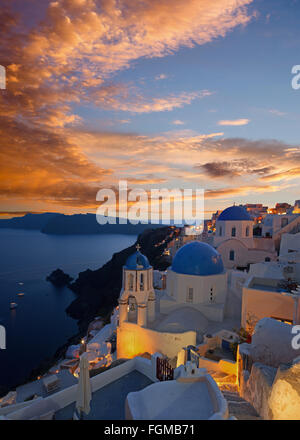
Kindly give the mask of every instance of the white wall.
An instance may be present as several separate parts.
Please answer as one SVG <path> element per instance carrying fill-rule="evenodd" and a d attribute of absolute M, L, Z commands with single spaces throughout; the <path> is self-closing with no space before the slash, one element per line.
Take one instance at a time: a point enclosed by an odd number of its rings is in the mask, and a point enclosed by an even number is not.
<path fill-rule="evenodd" d="M 182 347 L 189 345 L 196 345 L 196 331 L 189 331 L 182 333 L 172 333 L 160 332 L 139 326 L 133 323 L 125 322 L 117 329 L 117 358 L 131 358 L 145 352 L 152 354 L 159 352 L 171 358 L 175 357 Z"/>
<path fill-rule="evenodd" d="M 225 303 L 227 288 L 227 274 L 225 271 L 224 273 L 210 276 L 201 276 L 180 274 L 176 273 L 169 269 L 167 272 L 167 294 L 179 304 L 187 304 L 190 306 L 198 304 L 208 305 L 214 303 L 219 304 L 223 304 Z M 187 299 L 188 288 L 193 288 L 193 302 L 188 302 Z M 213 301 L 210 300 L 210 296 L 211 288 L 213 293 Z"/>
<path fill-rule="evenodd" d="M 251 248 L 250 250 L 245 246 L 243 242 L 238 239 L 229 239 L 221 243 L 217 248 L 218 252 L 221 254 L 224 266 L 228 269 L 232 269 L 236 267 L 247 267 L 248 264 L 251 264 L 265 261 L 266 257 L 272 260 L 276 259 L 276 253 L 268 251 L 269 250 Z M 230 251 L 234 250 L 234 260 L 230 260 Z"/>
<path fill-rule="evenodd" d="M 217 246 L 224 241 L 230 239 L 237 239 L 243 242 L 247 248 L 254 248 L 253 239 L 253 220 L 247 221 L 222 221 L 216 220 L 216 232 L 214 238 L 214 246 Z M 232 237 L 232 228 L 236 227 L 236 233 L 235 237 Z M 246 236 L 246 230 L 247 226 L 249 229 L 249 236 Z M 220 228 L 222 228 L 222 235 L 219 235 L 220 231 Z"/>
<path fill-rule="evenodd" d="M 294 312 L 294 301 L 291 297 L 283 295 L 282 293 L 248 287 L 246 282 L 246 286 L 243 287 L 242 308 L 242 315 L 241 324 L 245 329 L 247 326 L 247 317 L 251 316 L 258 321 L 263 318 L 268 317 L 274 317 L 282 319 L 293 320 Z M 273 283 L 274 285 L 278 282 L 274 279 Z M 298 316 L 299 316 L 300 311 L 299 309 Z M 300 310 L 300 303 L 299 308 Z"/>
<path fill-rule="evenodd" d="M 280 255 L 284 255 L 288 254 L 290 250 L 295 251 L 300 251 L 300 232 L 296 234 L 282 234 L 281 238 L 280 249 Z M 291 257 L 292 259 L 292 254 Z"/>
<path fill-rule="evenodd" d="M 262 226 L 262 234 L 264 237 L 268 233 L 274 236 L 281 228 L 282 230 L 282 221 L 286 218 L 288 222 L 287 224 L 291 223 L 297 216 L 297 214 L 293 214 L 289 215 L 287 214 L 283 215 L 273 214 L 268 214 L 264 219 Z"/>

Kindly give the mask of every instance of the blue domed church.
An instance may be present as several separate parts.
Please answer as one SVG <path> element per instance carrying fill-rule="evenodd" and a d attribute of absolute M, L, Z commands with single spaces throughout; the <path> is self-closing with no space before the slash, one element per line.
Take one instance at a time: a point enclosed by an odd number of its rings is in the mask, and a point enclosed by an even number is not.
<path fill-rule="evenodd" d="M 227 289 L 227 274 L 224 268 L 221 255 L 211 246 L 207 243 L 195 241 L 186 244 L 178 250 L 173 260 L 172 265 L 167 272 L 167 289 L 165 297 L 161 298 L 160 303 L 160 309 L 162 313 L 167 313 L 183 305 L 187 305 L 199 311 L 208 319 L 214 321 L 222 321 Z"/>
<path fill-rule="evenodd" d="M 182 348 L 191 345 L 195 345 L 201 341 L 210 321 L 223 321 L 227 290 L 227 274 L 224 268 L 221 255 L 209 244 L 197 241 L 191 241 L 180 248 L 175 255 L 171 267 L 167 269 L 166 290 L 158 291 L 153 289 L 153 270 L 147 258 L 139 250 L 130 256 L 123 268 L 123 284 L 119 300 L 119 322 L 117 330 L 117 358 L 130 358 L 145 352 L 151 353 L 160 352 L 171 358 L 177 355 Z"/>
<path fill-rule="evenodd" d="M 275 260 L 276 254 L 272 240 L 266 240 L 261 237 L 253 237 L 253 230 L 254 222 L 244 207 L 234 205 L 223 210 L 216 221 L 216 229 L 213 244 L 222 257 L 224 266 L 228 269 L 246 268 L 251 264 L 263 261 Z"/>

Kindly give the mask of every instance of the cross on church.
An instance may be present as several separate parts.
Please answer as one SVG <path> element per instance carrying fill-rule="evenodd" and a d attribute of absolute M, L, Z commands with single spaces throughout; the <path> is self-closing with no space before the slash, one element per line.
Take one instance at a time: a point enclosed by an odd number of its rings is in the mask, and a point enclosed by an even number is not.
<path fill-rule="evenodd" d="M 137 252 L 138 251 L 140 251 L 141 247 L 139 243 L 136 245 Z"/>

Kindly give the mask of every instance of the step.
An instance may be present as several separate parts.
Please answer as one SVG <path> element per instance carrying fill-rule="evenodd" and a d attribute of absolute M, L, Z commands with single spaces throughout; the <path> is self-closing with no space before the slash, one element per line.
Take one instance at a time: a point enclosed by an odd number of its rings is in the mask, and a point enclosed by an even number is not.
<path fill-rule="evenodd" d="M 253 406 L 239 395 L 237 392 L 223 391 L 222 392 L 227 402 L 230 416 L 234 416 L 239 420 L 261 420 L 261 418 Z"/>

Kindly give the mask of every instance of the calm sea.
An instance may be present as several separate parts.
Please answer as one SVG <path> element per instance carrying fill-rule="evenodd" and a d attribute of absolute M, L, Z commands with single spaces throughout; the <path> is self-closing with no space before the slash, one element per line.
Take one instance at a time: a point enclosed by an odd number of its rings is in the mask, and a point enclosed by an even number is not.
<path fill-rule="evenodd" d="M 44 358 L 52 356 L 59 346 L 63 345 L 67 339 L 78 332 L 77 323 L 65 313 L 66 307 L 71 303 L 75 296 L 68 288 L 57 289 L 44 279 L 56 268 L 60 268 L 75 278 L 79 272 L 89 268 L 94 269 L 99 268 L 113 256 L 111 255 L 131 245 L 136 241 L 136 236 L 128 235 L 94 235 L 58 236 L 46 235 L 36 231 L 0 229 L 0 324 L 6 328 L 6 350 L 0 350 L 0 386 L 12 386 L 25 380 L 33 368 L 37 367 Z M 18 306 L 16 310 L 10 310 L 10 301 L 17 302 Z M 22 292 L 25 296 L 19 297 L 17 294 Z"/>

